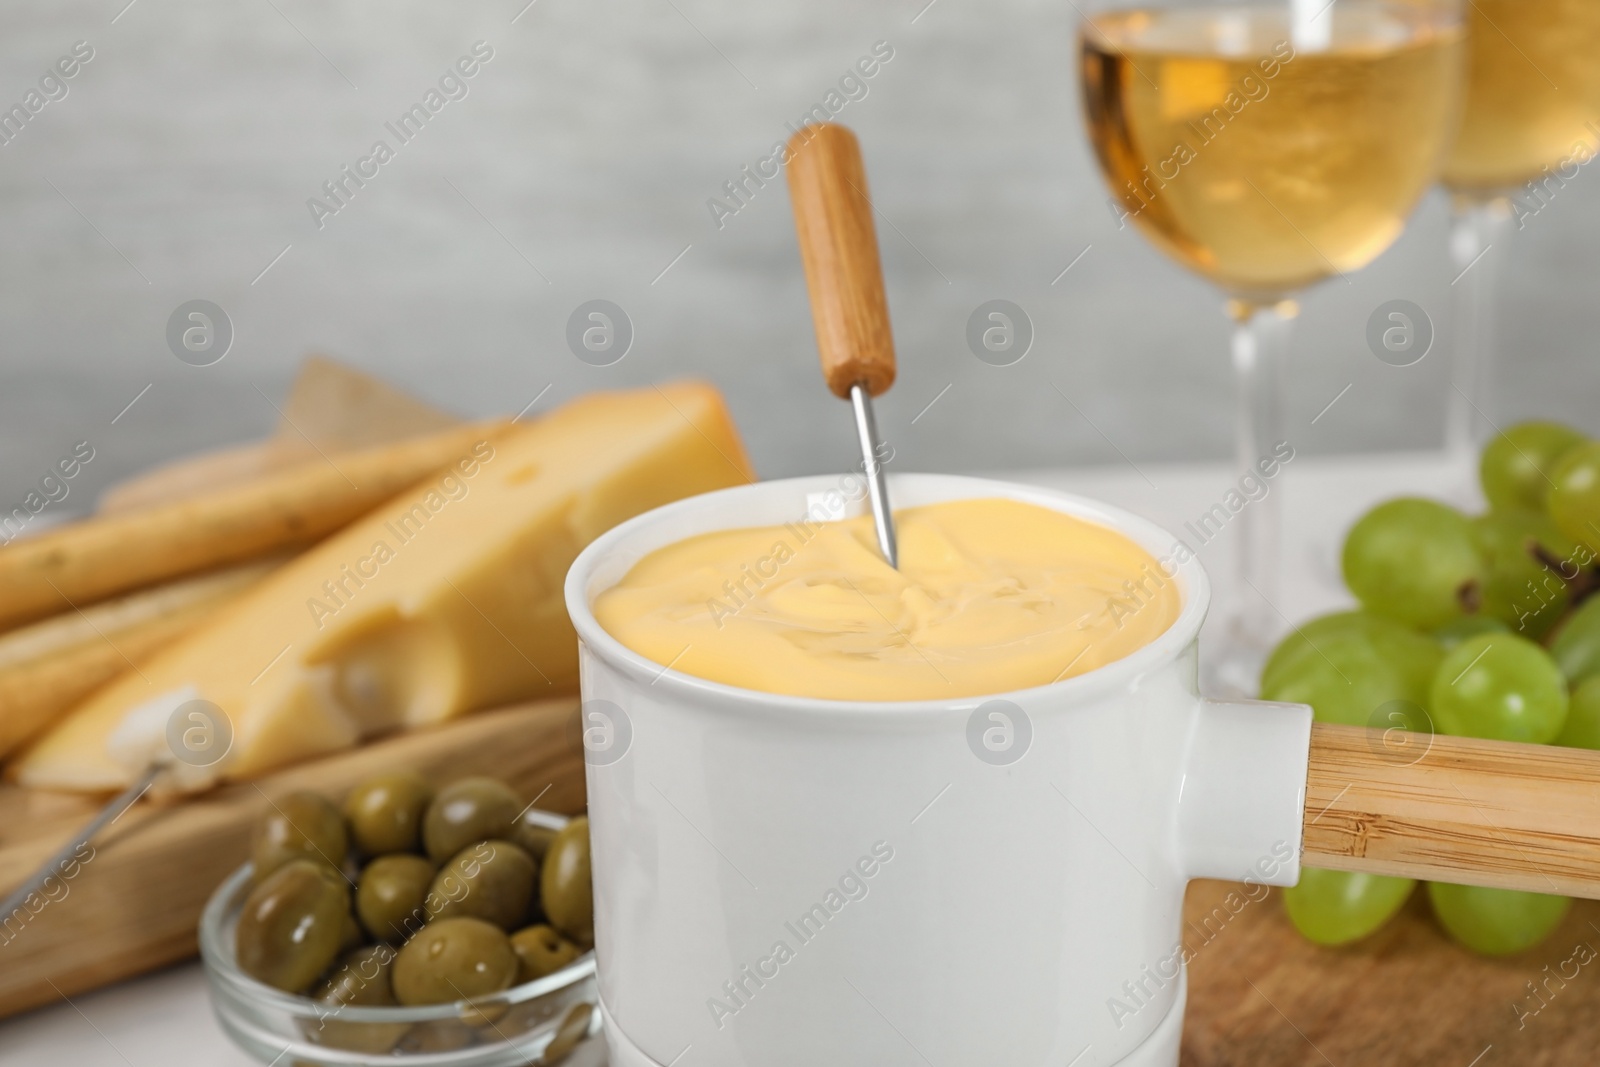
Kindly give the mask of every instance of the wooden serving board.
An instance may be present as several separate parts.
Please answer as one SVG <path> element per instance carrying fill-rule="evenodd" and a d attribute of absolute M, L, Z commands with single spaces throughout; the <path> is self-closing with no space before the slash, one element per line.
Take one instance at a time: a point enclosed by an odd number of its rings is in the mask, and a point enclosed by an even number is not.
<path fill-rule="evenodd" d="M 255 782 L 227 786 L 185 802 L 159 805 L 146 801 L 137 804 L 97 838 L 93 855 L 24 922 L 0 927 L 0 1018 L 192 956 L 197 950 L 196 929 L 205 901 L 228 874 L 247 859 L 251 827 L 272 798 L 306 788 L 338 798 L 362 779 L 381 772 L 410 768 L 437 782 L 478 774 L 501 778 L 543 809 L 575 814 L 585 805 L 582 755 L 575 696 L 476 714 L 441 727 L 397 736 L 287 770 Z M 4 897 L 77 832 L 99 806 L 88 799 L 0 786 L 0 897 Z"/>
<path fill-rule="evenodd" d="M 1576 901 L 1567 919 L 1541 946 L 1515 957 L 1489 961 L 1452 943 L 1431 917 L 1425 889 L 1420 885 L 1401 915 L 1378 933 L 1356 945 L 1338 949 L 1321 948 L 1303 939 L 1289 923 L 1277 890 L 1263 900 L 1230 910 L 1224 902 L 1241 887 L 1230 883 L 1195 882 L 1186 899 L 1186 946 L 1191 953 L 1189 1002 L 1183 1040 L 1182 1067 L 1404 1067 L 1424 1064 L 1445 1067 L 1553 1067 L 1593 1063 L 1600 1059 L 1600 902 Z"/>

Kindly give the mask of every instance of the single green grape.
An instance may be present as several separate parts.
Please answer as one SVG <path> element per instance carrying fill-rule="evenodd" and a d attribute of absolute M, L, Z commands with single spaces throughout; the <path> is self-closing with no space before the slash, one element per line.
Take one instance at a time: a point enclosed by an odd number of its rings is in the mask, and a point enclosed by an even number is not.
<path fill-rule="evenodd" d="M 1588 678 L 1574 687 L 1571 694 L 1567 719 L 1555 741 L 1558 745 L 1591 749 L 1600 749 L 1600 676 Z"/>
<path fill-rule="evenodd" d="M 1540 511 L 1544 510 L 1551 486 L 1550 473 L 1561 457 L 1586 441 L 1584 434 L 1562 424 L 1548 421 L 1528 421 L 1508 427 L 1487 444 L 1481 456 L 1479 472 L 1485 495 L 1494 510 L 1526 509 Z"/>
<path fill-rule="evenodd" d="M 1550 652 L 1570 684 L 1575 685 L 1600 672 L 1600 595 L 1586 600 L 1562 622 L 1549 643 Z"/>
<path fill-rule="evenodd" d="M 1382 503 L 1364 515 L 1351 530 L 1343 548 L 1342 567 L 1345 582 L 1367 610 L 1422 630 L 1433 630 L 1472 611 L 1489 571 L 1472 524 L 1465 515 L 1443 504 L 1419 498 L 1401 498 Z"/>
<path fill-rule="evenodd" d="M 1302 867 L 1299 884 L 1284 889 L 1283 897 L 1290 920 L 1303 936 L 1318 944 L 1330 946 L 1348 943 L 1370 935 L 1387 923 L 1408 900 L 1416 884 L 1412 879 L 1362 873 Z"/>
<path fill-rule="evenodd" d="M 1567 451 L 1555 465 L 1549 476 L 1552 483 L 1545 509 L 1563 533 L 1593 550 L 1600 546 L 1600 442 L 1588 442 Z"/>
<path fill-rule="evenodd" d="M 1261 681 L 1262 699 L 1310 704 L 1317 721 L 1361 726 L 1394 727 L 1429 730 L 1426 715 L 1429 687 L 1445 652 L 1436 642 L 1395 622 L 1362 613 L 1341 613 L 1309 622 L 1283 641 L 1269 660 Z M 1395 711 L 1404 722 L 1395 722 Z"/>
<path fill-rule="evenodd" d="M 1319 645 L 1343 633 L 1362 630 L 1373 617 L 1358 610 L 1334 613 L 1314 618 L 1294 628 L 1272 651 L 1263 667 L 1260 685 L 1263 691 L 1274 686 L 1281 676 L 1298 672 L 1302 661 L 1307 657 L 1317 656 Z"/>
<path fill-rule="evenodd" d="M 1447 651 L 1454 648 L 1467 639 L 1487 633 L 1507 633 L 1511 632 L 1509 627 L 1499 619 L 1486 615 L 1472 615 L 1455 620 L 1434 631 L 1431 636 Z"/>
<path fill-rule="evenodd" d="M 1569 911 L 1571 900 L 1566 897 L 1520 891 L 1434 882 L 1428 884 L 1428 892 L 1436 918 L 1451 937 L 1473 951 L 1485 956 L 1506 956 L 1534 947 L 1552 933 Z"/>
<path fill-rule="evenodd" d="M 1446 654 L 1434 677 L 1430 691 L 1430 706 L 1437 729 L 1444 734 L 1540 744 L 1552 742 L 1562 730 L 1568 711 L 1567 685 L 1554 660 L 1538 644 L 1516 635 L 1491 633 L 1468 639 Z"/>
<path fill-rule="evenodd" d="M 1579 568 L 1577 560 L 1588 552 L 1561 533 L 1548 516 L 1538 511 L 1491 512 L 1472 521 L 1482 552 L 1488 564 L 1488 572 L 1480 592 L 1480 613 L 1503 620 L 1512 631 L 1538 641 L 1566 612 L 1569 601 L 1568 588 L 1562 572 L 1575 577 Z M 1558 561 L 1553 568 L 1545 559 Z"/>

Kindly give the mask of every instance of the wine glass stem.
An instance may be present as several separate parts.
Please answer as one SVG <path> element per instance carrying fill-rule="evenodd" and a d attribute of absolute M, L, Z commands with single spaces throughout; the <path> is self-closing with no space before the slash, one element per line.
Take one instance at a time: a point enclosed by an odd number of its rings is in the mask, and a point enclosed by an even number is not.
<path fill-rule="evenodd" d="M 1488 423 L 1490 398 L 1494 384 L 1495 318 L 1495 291 L 1499 265 L 1504 261 L 1510 237 L 1511 210 L 1507 198 L 1473 199 L 1458 195 L 1453 199 L 1450 247 L 1454 276 L 1451 293 L 1451 306 L 1452 386 L 1447 407 L 1446 452 L 1463 462 L 1473 462 L 1482 425 Z"/>
<path fill-rule="evenodd" d="M 1237 386 L 1236 461 L 1240 477 L 1252 476 L 1254 481 L 1241 484 L 1269 486 L 1266 464 L 1277 464 L 1274 452 L 1283 442 L 1284 387 L 1282 365 L 1287 348 L 1291 322 L 1298 309 L 1292 300 L 1271 304 L 1246 305 L 1236 301 L 1229 305 L 1235 324 L 1232 337 L 1232 354 Z M 1237 517 L 1237 539 L 1240 610 L 1233 623 L 1234 639 L 1249 648 L 1265 650 L 1271 642 L 1279 624 L 1278 612 L 1282 514 L 1278 492 L 1270 488 L 1256 499 L 1249 493 Z"/>

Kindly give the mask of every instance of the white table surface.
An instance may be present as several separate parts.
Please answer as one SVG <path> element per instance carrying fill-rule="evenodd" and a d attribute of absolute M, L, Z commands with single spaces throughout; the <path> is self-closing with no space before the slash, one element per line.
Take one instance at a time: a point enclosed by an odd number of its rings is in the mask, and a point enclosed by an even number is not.
<path fill-rule="evenodd" d="M 199 963 L 190 963 L 132 980 L 0 1023 L 0 1067 L 35 1067 L 47 1063 L 89 1067 L 246 1067 L 255 1062 L 231 1045 L 212 1016 Z M 1467 473 L 1435 453 L 1294 459 L 1270 485 L 1280 497 L 1286 520 L 1282 584 L 1277 606 L 1288 621 L 1298 621 L 1351 603 L 1337 579 L 1337 554 L 1346 528 L 1371 503 L 1399 494 L 1422 494 L 1476 504 L 1477 496 Z M 1127 464 L 1119 467 L 1007 473 L 1004 477 L 1091 496 L 1147 516 L 1175 532 L 1203 514 L 1236 483 L 1232 470 L 1221 465 Z M 1235 521 L 1199 552 L 1216 586 L 1216 599 L 1207 633 L 1229 612 Z"/>

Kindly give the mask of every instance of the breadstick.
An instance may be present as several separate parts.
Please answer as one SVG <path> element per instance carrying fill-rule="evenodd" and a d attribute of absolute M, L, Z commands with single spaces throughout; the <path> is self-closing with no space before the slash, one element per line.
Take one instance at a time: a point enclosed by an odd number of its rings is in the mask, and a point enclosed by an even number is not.
<path fill-rule="evenodd" d="M 0 627 L 18 624 L 151 584 L 258 557 L 281 548 L 305 546 L 346 525 L 443 466 L 469 453 L 473 445 L 502 431 L 510 423 L 500 421 L 466 426 L 382 446 L 312 459 L 289 469 L 204 495 L 115 515 L 94 518 L 0 547 Z"/>
<path fill-rule="evenodd" d="M 127 670 L 156 649 L 188 631 L 282 561 L 282 557 L 275 557 L 152 588 L 60 615 L 0 636 L 0 759 L 52 724 L 63 711 L 110 679 Z"/>

